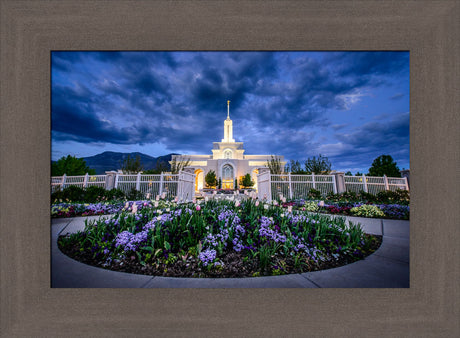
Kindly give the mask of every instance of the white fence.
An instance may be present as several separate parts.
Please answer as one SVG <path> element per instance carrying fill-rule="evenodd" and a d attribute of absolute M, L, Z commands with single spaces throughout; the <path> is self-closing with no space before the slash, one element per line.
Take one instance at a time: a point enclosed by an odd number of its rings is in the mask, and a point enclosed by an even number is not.
<path fill-rule="evenodd" d="M 62 190 L 64 186 L 65 187 L 72 186 L 76 186 L 84 188 L 91 186 L 96 186 L 105 187 L 106 183 L 106 175 L 90 175 L 87 173 L 86 175 L 76 176 L 68 176 L 64 174 L 63 176 L 57 176 L 51 177 L 51 192 L 54 192 L 58 190 Z"/>
<path fill-rule="evenodd" d="M 394 191 L 398 189 L 403 190 L 409 190 L 407 181 L 407 177 L 399 178 L 394 178 L 385 176 L 381 177 L 377 177 L 369 176 L 361 175 L 363 176 L 344 176 L 345 186 L 347 192 L 349 191 L 358 193 L 362 191 L 367 192 L 372 194 L 376 194 L 382 191 L 389 190 Z"/>
<path fill-rule="evenodd" d="M 271 184 L 270 173 L 268 170 L 267 172 L 259 173 L 261 174 L 257 175 L 257 180 L 258 196 L 260 200 L 266 199 L 271 200 Z"/>
<path fill-rule="evenodd" d="M 358 193 L 362 191 L 375 194 L 381 191 L 389 190 L 394 191 L 398 189 L 405 190 L 409 190 L 407 179 L 406 177 L 400 178 L 387 177 L 358 176 L 344 176 L 343 173 L 335 173 L 331 175 L 297 175 L 288 173 L 279 175 L 270 174 L 269 170 L 257 175 L 258 183 L 258 195 L 259 199 L 265 199 L 269 200 L 276 199 L 281 195 L 289 199 L 297 199 L 306 198 L 311 189 L 318 190 L 324 196 L 331 192 L 334 193 L 341 193 L 347 191 L 352 191 Z"/>
<path fill-rule="evenodd" d="M 99 186 L 108 190 L 115 188 L 122 190 L 125 194 L 129 193 L 132 189 L 142 192 L 145 196 L 149 193 L 152 199 L 157 195 L 165 194 L 167 198 L 172 198 L 177 196 L 180 200 L 193 200 L 194 192 L 195 175 L 188 172 L 182 171 L 178 174 L 163 173 L 158 175 L 128 174 L 122 174 L 116 173 L 105 175 L 96 175 L 68 176 L 64 175 L 51 177 L 51 192 L 63 189 L 70 186 L 77 186 L 81 188 L 86 188 L 92 186 Z"/>
<path fill-rule="evenodd" d="M 283 175 L 271 175 L 271 193 L 272 200 L 282 194 L 285 198 L 294 199 L 305 198 L 311 189 L 315 189 L 320 191 L 323 196 L 330 192 L 337 193 L 336 181 L 334 175 L 292 175 L 288 173 Z"/>

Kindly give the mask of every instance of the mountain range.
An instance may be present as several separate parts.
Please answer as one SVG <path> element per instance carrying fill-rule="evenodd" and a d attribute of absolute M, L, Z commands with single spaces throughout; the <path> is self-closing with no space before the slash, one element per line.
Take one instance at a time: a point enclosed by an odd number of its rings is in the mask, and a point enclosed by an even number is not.
<path fill-rule="evenodd" d="M 83 157 L 88 167 L 95 170 L 97 174 L 105 174 L 105 171 L 115 170 L 116 171 L 122 168 L 123 161 L 129 156 L 134 159 L 138 156 L 140 157 L 140 160 L 144 170 L 154 169 L 158 163 L 162 162 L 166 164 L 169 169 L 170 167 L 170 163 L 173 153 L 162 156 L 157 157 L 153 157 L 139 152 L 125 153 L 107 151 L 93 156 L 87 157 Z"/>

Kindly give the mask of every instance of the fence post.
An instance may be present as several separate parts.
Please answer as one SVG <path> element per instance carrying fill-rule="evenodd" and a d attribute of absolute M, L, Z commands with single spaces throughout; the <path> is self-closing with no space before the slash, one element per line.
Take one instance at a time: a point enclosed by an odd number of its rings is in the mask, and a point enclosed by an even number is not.
<path fill-rule="evenodd" d="M 337 185 L 336 180 L 338 176 L 339 175 L 333 175 L 335 176 L 331 176 L 333 184 L 333 190 L 334 194 L 337 194 Z"/>
<path fill-rule="evenodd" d="M 293 196 L 292 198 L 293 195 L 292 192 L 292 185 L 291 176 L 291 172 L 288 173 L 289 181 L 289 196 L 292 201 Z"/>
<path fill-rule="evenodd" d="M 366 192 L 367 194 L 368 190 L 367 183 L 365 174 L 362 174 L 363 186 L 364 192 Z"/>
<path fill-rule="evenodd" d="M 409 191 L 408 181 L 407 177 L 404 177 L 405 183 L 405 190 Z"/>
<path fill-rule="evenodd" d="M 160 175 L 160 182 L 159 191 L 159 195 L 161 195 L 163 191 L 163 182 L 164 178 L 163 176 L 163 172 L 161 172 Z"/>
<path fill-rule="evenodd" d="M 62 178 L 61 187 L 61 191 L 64 189 L 66 181 L 66 174 L 64 174 Z"/>
<path fill-rule="evenodd" d="M 118 184 L 119 176 L 118 171 L 115 175 L 115 181 L 114 188 L 116 189 L 118 188 Z"/>
<path fill-rule="evenodd" d="M 87 187 L 88 177 L 89 174 L 87 172 L 84 177 L 83 188 L 86 188 Z"/>
<path fill-rule="evenodd" d="M 312 174 L 312 179 L 313 189 L 316 189 L 315 179 L 315 175 L 313 171 Z"/>
<path fill-rule="evenodd" d="M 140 189 L 140 181 L 141 175 L 140 171 L 137 175 L 136 182 L 136 190 L 139 191 Z"/>
<path fill-rule="evenodd" d="M 384 180 L 385 190 L 389 190 L 388 179 L 386 175 L 383 176 Z"/>

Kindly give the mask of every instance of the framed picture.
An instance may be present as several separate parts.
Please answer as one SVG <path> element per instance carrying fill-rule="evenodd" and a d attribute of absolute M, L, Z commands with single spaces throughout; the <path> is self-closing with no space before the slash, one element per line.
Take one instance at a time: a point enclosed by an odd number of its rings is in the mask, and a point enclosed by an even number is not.
<path fill-rule="evenodd" d="M 4 336 L 45 335 L 147 336 L 156 335 L 210 335 L 335 336 L 339 333 L 349 335 L 458 335 L 457 269 L 450 267 L 458 255 L 455 246 L 457 197 L 451 183 L 458 167 L 458 118 L 456 109 L 459 43 L 455 34 L 458 30 L 459 4 L 454 1 L 397 2 L 267 2 L 150 2 L 93 2 L 3 1 L 1 15 L 1 97 L 1 195 L 1 329 Z M 214 289 L 168 288 L 155 289 L 131 288 L 51 288 L 50 193 L 52 129 L 51 98 L 51 61 L 53 51 L 315 51 L 372 51 L 405 52 L 410 53 L 410 165 L 411 173 L 410 288 L 328 288 L 324 290 L 309 288 L 220 288 Z M 224 98 L 224 116 L 226 111 L 228 98 Z"/>

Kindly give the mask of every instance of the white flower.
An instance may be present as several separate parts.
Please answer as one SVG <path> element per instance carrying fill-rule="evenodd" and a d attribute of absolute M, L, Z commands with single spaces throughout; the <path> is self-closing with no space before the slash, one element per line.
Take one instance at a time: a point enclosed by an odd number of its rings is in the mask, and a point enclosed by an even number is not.
<path fill-rule="evenodd" d="M 177 203 L 179 199 L 177 195 L 174 200 L 176 203 Z"/>
<path fill-rule="evenodd" d="M 258 199 L 255 203 L 256 208 L 258 205 L 259 207 L 259 203 Z"/>
<path fill-rule="evenodd" d="M 288 206 L 287 211 L 290 213 L 292 213 L 292 206 Z"/>
<path fill-rule="evenodd" d="M 282 213 L 279 215 L 283 218 L 285 216 L 284 213 Z"/>
<path fill-rule="evenodd" d="M 159 201 L 160 199 L 160 195 L 157 195 L 156 197 L 156 201 Z"/>
<path fill-rule="evenodd" d="M 147 193 L 146 195 L 146 199 L 150 199 L 150 193 Z"/>
<path fill-rule="evenodd" d="M 325 204 L 324 201 L 320 201 L 318 204 L 318 206 L 323 207 L 324 207 Z"/>
<path fill-rule="evenodd" d="M 161 216 L 157 216 L 157 220 L 160 221 L 161 220 Z"/>
<path fill-rule="evenodd" d="M 237 200 L 235 203 L 235 207 L 239 207 L 240 206 L 240 202 Z"/>
<path fill-rule="evenodd" d="M 159 202 L 157 201 L 156 202 L 155 200 L 154 205 L 156 209 L 159 205 Z"/>
<path fill-rule="evenodd" d="M 267 210 L 268 210 L 269 207 L 268 204 L 264 204 L 264 209 Z"/>
<path fill-rule="evenodd" d="M 169 212 L 170 210 L 170 208 L 166 208 L 166 212 Z"/>
<path fill-rule="evenodd" d="M 166 194 L 164 191 L 161 196 L 162 199 L 165 199 L 166 195 Z"/>
<path fill-rule="evenodd" d="M 209 199 L 206 195 L 205 200 L 205 202 L 208 202 Z"/>
<path fill-rule="evenodd" d="M 137 213 L 137 204 L 133 203 L 132 209 L 132 213 Z"/>

